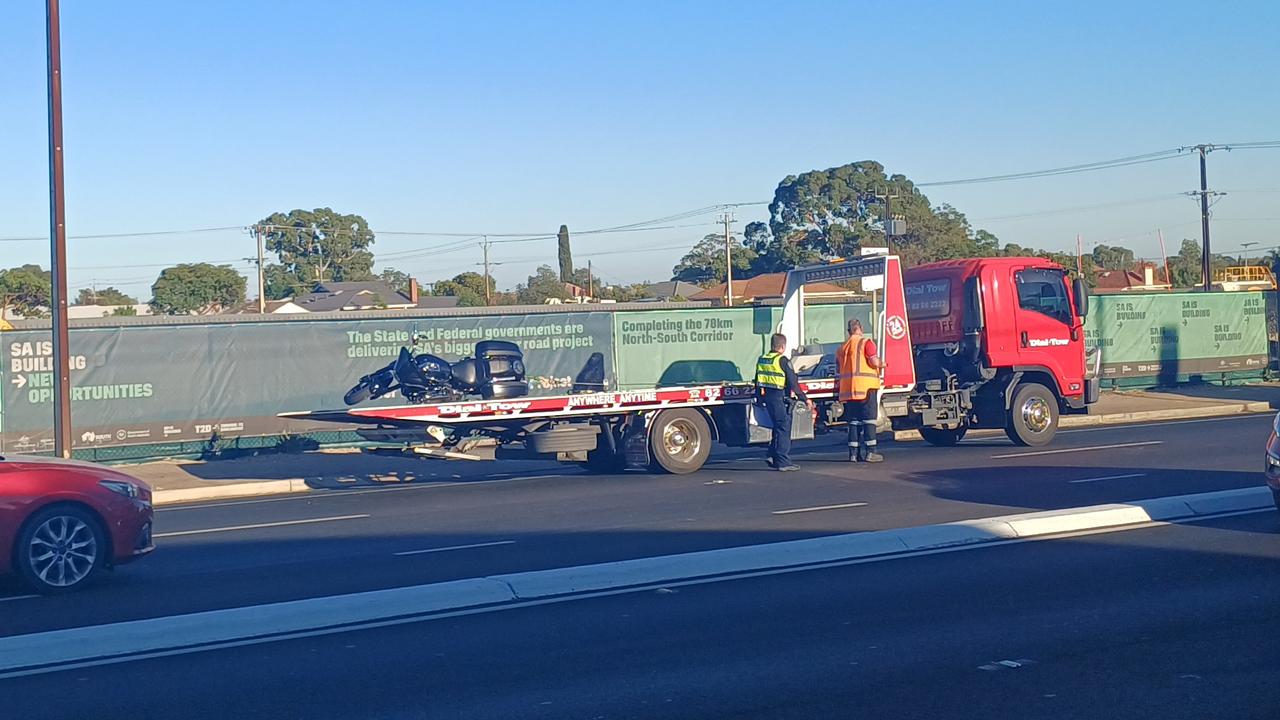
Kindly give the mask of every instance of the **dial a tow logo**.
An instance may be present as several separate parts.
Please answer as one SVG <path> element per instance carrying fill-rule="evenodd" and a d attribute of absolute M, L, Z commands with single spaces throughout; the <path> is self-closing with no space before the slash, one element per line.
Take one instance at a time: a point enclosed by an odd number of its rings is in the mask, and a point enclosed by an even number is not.
<path fill-rule="evenodd" d="M 907 324 L 901 316 L 893 315 L 886 318 L 886 331 L 890 338 L 897 340 L 901 340 L 906 336 L 907 330 Z"/>

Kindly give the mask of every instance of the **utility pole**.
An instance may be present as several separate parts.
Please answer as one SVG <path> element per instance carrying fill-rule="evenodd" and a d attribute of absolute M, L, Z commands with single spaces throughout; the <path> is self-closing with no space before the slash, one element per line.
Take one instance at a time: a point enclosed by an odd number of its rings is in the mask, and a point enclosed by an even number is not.
<path fill-rule="evenodd" d="M 60 58 L 60 20 L 58 0 L 46 0 L 49 137 L 51 276 L 51 303 L 53 334 L 52 341 L 54 378 L 56 383 L 54 395 L 54 454 L 62 459 L 70 458 L 72 449 L 71 390 L 69 371 L 69 339 L 67 305 L 67 276 L 62 109 L 62 82 Z"/>
<path fill-rule="evenodd" d="M 485 289 L 485 300 L 486 306 L 490 306 L 492 301 L 491 296 L 491 290 L 492 282 L 490 272 L 491 265 L 500 265 L 503 263 L 490 263 L 489 258 L 489 247 L 493 244 L 485 235 L 480 243 L 483 254 L 483 262 L 478 264 L 483 266 Z"/>
<path fill-rule="evenodd" d="M 733 307 L 732 271 L 731 232 L 731 225 L 736 222 L 732 213 L 726 212 L 722 216 L 721 221 L 724 226 L 724 234 L 726 265 L 726 307 Z"/>
<path fill-rule="evenodd" d="M 257 275 L 258 297 L 258 314 L 265 314 L 266 310 L 265 291 L 264 258 L 264 248 L 263 225 L 256 225 L 255 230 L 257 242 Z"/>
<path fill-rule="evenodd" d="M 1209 197 L 1222 195 L 1226 193 L 1210 192 L 1207 188 L 1206 154 L 1221 148 L 1211 144 L 1200 144 L 1193 148 L 1199 152 L 1200 190 L 1186 193 L 1193 196 L 1199 195 L 1201 208 L 1202 240 L 1202 289 L 1206 292 L 1210 292 L 1212 287 L 1210 234 L 1209 219 Z"/>
<path fill-rule="evenodd" d="M 592 261 L 588 259 L 588 300 L 594 298 L 594 279 L 592 269 Z"/>
<path fill-rule="evenodd" d="M 1207 183 L 1206 157 L 1207 149 L 1205 145 L 1199 145 L 1200 189 L 1201 212 L 1202 226 L 1202 262 L 1203 290 L 1207 292 L 1211 290 L 1212 279 L 1211 274 L 1211 257 Z"/>

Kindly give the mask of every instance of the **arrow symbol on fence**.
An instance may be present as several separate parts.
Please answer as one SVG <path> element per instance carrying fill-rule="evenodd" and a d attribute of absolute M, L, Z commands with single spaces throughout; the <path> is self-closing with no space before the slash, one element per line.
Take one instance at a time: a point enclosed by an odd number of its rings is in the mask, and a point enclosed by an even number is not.
<path fill-rule="evenodd" d="M 1215 342 L 1215 350 L 1219 350 L 1221 346 L 1221 343 L 1219 342 Z"/>
<path fill-rule="evenodd" d="M 18 389 L 24 388 L 28 382 L 27 376 L 22 375 L 17 375 L 11 379 L 11 382 L 16 385 Z"/>

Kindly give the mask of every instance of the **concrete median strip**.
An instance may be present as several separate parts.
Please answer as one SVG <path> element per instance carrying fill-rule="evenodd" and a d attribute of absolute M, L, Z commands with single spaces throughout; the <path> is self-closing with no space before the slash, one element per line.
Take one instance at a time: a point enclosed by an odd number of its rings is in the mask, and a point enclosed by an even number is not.
<path fill-rule="evenodd" d="M 482 577 L 431 584 L 212 611 L 0 638 L 0 678 L 12 677 L 228 647 L 519 607 L 532 603 L 565 601 L 613 592 L 631 592 L 674 584 L 726 581 L 761 573 L 800 571 L 863 562 L 900 559 L 926 553 L 1045 538 L 1085 531 L 1106 531 L 1272 508 L 1273 498 L 1268 488 L 1259 487 L 912 527 L 695 552 L 606 563 Z"/>

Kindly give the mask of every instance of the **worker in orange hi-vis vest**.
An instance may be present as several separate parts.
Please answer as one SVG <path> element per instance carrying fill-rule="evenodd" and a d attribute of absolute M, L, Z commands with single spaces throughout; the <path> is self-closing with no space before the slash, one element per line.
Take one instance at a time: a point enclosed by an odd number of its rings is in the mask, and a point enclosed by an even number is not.
<path fill-rule="evenodd" d="M 837 382 L 838 398 L 843 404 L 843 415 L 847 423 L 849 462 L 883 462 L 883 456 L 875 452 L 878 411 L 878 391 L 881 386 L 880 373 L 882 366 L 874 340 L 864 335 L 862 323 L 856 318 L 848 321 L 848 338 L 837 353 Z"/>

